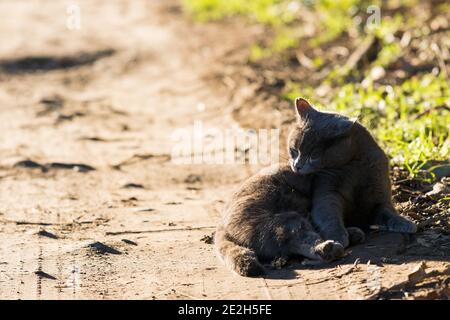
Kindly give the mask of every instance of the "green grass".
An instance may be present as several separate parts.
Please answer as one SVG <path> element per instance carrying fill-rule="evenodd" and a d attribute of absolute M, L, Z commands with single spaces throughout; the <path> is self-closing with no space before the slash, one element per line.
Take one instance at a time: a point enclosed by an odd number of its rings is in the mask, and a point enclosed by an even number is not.
<path fill-rule="evenodd" d="M 305 17 L 301 16 L 311 14 L 304 9 L 319 12 L 320 14 L 316 24 L 318 36 L 308 41 L 312 45 L 317 45 L 335 39 L 348 29 L 354 25 L 353 16 L 357 8 L 366 9 L 367 5 L 362 4 L 366 1 L 360 0 L 343 0 L 339 1 L 329 0 L 317 0 L 313 1 L 303 0 L 253 0 L 249 1 L 241 0 L 183 0 L 183 4 L 186 11 L 197 21 L 202 22 L 219 20 L 235 16 L 241 16 L 246 18 L 250 21 L 269 26 L 275 34 L 275 38 L 272 44 L 269 48 L 261 48 L 266 51 L 263 55 L 259 49 L 252 57 L 263 57 L 267 55 L 296 45 L 301 37 L 301 30 L 287 27 L 297 20 Z M 372 1 L 371 4 L 375 4 L 379 1 Z M 289 31 L 289 36 L 286 31 Z"/>
<path fill-rule="evenodd" d="M 235 0 L 183 0 L 183 4 L 186 10 L 198 21 L 204 22 L 213 20 L 217 20 L 239 15 L 247 17 L 255 22 L 274 26 L 279 25 L 284 25 L 290 23 L 294 18 L 294 10 L 291 9 L 290 2 L 285 0 L 253 0 L 249 1 Z"/>
<path fill-rule="evenodd" d="M 292 37 L 292 33 L 291 33 L 289 28 L 285 28 L 283 29 L 279 28 L 278 31 L 272 40 L 270 46 L 266 47 L 261 46 L 256 44 L 251 47 L 249 59 L 252 62 L 256 62 L 263 58 L 269 57 L 275 54 L 282 52 L 287 49 L 297 47 L 298 45 L 298 38 Z"/>
<path fill-rule="evenodd" d="M 283 0 L 182 0 L 185 10 L 197 21 L 202 22 L 218 20 L 236 16 L 241 16 L 252 22 L 258 23 L 270 27 L 275 34 L 275 38 L 283 38 L 285 42 L 298 42 L 303 37 L 301 28 L 295 27 L 295 22 L 303 20 L 313 20 L 316 31 L 314 37 L 308 40 L 309 45 L 317 46 L 335 39 L 348 30 L 352 29 L 361 32 L 361 28 L 371 32 L 370 27 L 364 27 L 364 20 L 360 16 L 367 15 L 367 7 L 381 4 L 381 0 Z M 400 2 L 409 2 L 406 0 L 400 0 Z M 285 33 L 280 37 L 279 32 Z M 273 42 L 277 46 L 278 40 Z M 286 34 L 287 29 L 291 35 Z M 380 32 L 377 27 L 375 32 Z M 291 25 L 295 28 L 287 28 Z M 286 44 L 284 48 L 290 48 Z M 274 52 L 279 52 L 275 48 Z"/>
<path fill-rule="evenodd" d="M 313 46 L 319 45 L 333 40 L 340 36 L 343 32 L 353 27 L 355 23 L 354 20 L 354 15 L 358 7 L 365 10 L 366 6 L 362 6 L 364 1 L 358 0 L 343 0 L 339 1 L 331 0 L 321 0 L 313 2 L 312 9 L 319 13 L 318 28 L 317 36 L 310 40 L 309 43 Z"/>

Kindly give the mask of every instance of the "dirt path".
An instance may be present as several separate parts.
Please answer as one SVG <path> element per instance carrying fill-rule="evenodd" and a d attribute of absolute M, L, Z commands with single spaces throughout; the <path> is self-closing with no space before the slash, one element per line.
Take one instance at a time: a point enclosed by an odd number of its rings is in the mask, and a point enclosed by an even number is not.
<path fill-rule="evenodd" d="M 190 26 L 183 20 L 175 1 L 78 1 L 81 9 L 81 30 L 70 30 L 66 26 L 66 4 L 53 1 L 6 1 L 0 2 L 0 12 L 6 13 L 0 23 L 0 35 L 11 35 L 2 45 L 0 53 L 0 155 L 0 298 L 17 299 L 112 299 L 116 298 L 167 299 L 181 298 L 206 299 L 292 298 L 297 299 L 332 298 L 368 298 L 382 287 L 388 287 L 405 280 L 409 270 L 423 258 L 396 256 L 399 250 L 405 250 L 406 240 L 400 235 L 375 236 L 371 242 L 357 249 L 338 265 L 309 266 L 294 264 L 289 269 L 272 272 L 267 279 L 245 279 L 232 274 L 220 264 L 205 236 L 210 236 L 219 217 L 223 202 L 237 184 L 258 168 L 241 165 L 175 165 L 169 160 L 174 143 L 172 136 L 179 128 L 191 129 L 195 121 L 202 121 L 203 125 L 225 130 L 236 124 L 227 105 L 230 97 L 218 92 L 208 79 L 215 64 L 230 51 L 248 42 L 252 34 L 244 35 L 236 28 Z M 427 262 L 428 269 L 446 269 L 448 254 Z"/>

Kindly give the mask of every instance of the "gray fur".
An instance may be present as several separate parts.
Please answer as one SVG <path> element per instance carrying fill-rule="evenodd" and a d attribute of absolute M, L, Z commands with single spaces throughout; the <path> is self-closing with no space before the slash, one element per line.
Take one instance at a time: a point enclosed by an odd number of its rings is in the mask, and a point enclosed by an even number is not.
<path fill-rule="evenodd" d="M 397 213 L 392 203 L 388 158 L 367 130 L 359 123 L 337 114 L 320 112 L 303 102 L 299 104 L 299 98 L 296 102 L 298 119 L 296 126 L 290 134 L 289 143 L 290 152 L 297 149 L 300 155 L 295 167 L 291 159 L 291 168 L 296 172 L 313 174 L 314 182 L 312 189 L 312 200 L 311 217 L 314 224 L 324 239 L 337 241 L 345 247 L 349 246 L 349 237 L 346 226 L 354 226 L 365 228 L 373 224 L 383 225 L 387 227 L 389 231 L 411 233 L 416 232 L 417 226 Z"/>
<path fill-rule="evenodd" d="M 293 172 L 287 164 L 273 171 L 265 169 L 247 180 L 234 194 L 226 207 L 224 216 L 216 231 L 215 242 L 218 254 L 230 269 L 243 276 L 258 276 L 264 274 L 265 270 L 260 261 L 271 261 L 281 257 L 300 256 L 326 261 L 337 259 L 344 254 L 344 246 L 333 241 L 324 241 L 311 225 L 308 217 L 311 206 L 310 195 L 312 176 L 301 176 Z"/>

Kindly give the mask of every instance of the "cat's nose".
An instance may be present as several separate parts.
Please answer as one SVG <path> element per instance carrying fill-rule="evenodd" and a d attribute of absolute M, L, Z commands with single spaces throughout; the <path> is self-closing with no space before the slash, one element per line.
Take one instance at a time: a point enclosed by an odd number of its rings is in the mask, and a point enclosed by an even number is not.
<path fill-rule="evenodd" d="M 292 171 L 295 173 L 297 173 L 299 169 L 296 163 L 291 163 L 290 168 L 291 166 Z"/>
<path fill-rule="evenodd" d="M 291 165 L 291 167 L 293 171 L 293 172 L 298 173 L 301 171 L 301 166 L 296 164 L 292 164 L 294 165 Z"/>
<path fill-rule="evenodd" d="M 315 171 L 313 167 L 312 166 L 308 164 L 304 164 L 304 165 L 300 167 L 300 166 L 297 167 L 297 171 L 296 172 L 300 174 L 309 174 Z"/>

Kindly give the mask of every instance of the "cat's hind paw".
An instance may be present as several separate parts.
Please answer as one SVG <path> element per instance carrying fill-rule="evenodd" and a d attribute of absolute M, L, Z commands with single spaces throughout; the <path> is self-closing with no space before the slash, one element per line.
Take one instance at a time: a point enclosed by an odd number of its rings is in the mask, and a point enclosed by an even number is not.
<path fill-rule="evenodd" d="M 366 238 L 364 231 L 359 228 L 355 227 L 349 227 L 348 226 L 347 231 L 349 235 L 349 239 L 350 245 L 357 245 L 362 243 L 365 242 Z"/>
<path fill-rule="evenodd" d="M 386 226 L 388 230 L 392 232 L 407 233 L 411 234 L 416 233 L 418 228 L 416 224 L 413 222 L 403 217 L 399 216 L 394 218 L 389 219 Z"/>

